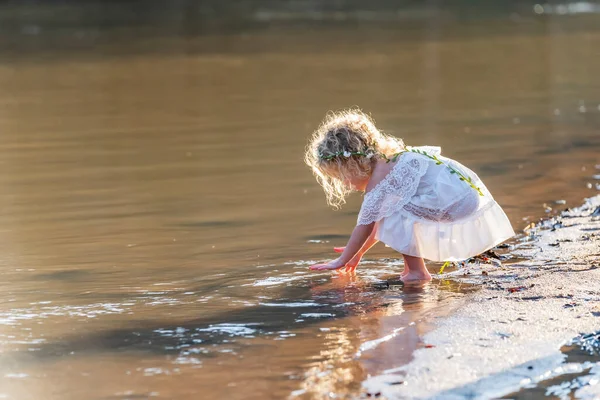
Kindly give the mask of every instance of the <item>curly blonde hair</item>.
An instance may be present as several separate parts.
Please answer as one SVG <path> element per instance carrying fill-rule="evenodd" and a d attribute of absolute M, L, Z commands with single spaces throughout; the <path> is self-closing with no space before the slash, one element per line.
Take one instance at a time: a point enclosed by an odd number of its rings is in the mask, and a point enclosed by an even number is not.
<path fill-rule="evenodd" d="M 328 113 L 325 119 L 313 133 L 305 152 L 305 162 L 311 169 L 317 180 L 324 190 L 328 204 L 336 208 L 345 203 L 345 197 L 353 191 L 352 187 L 346 184 L 350 178 L 365 178 L 370 177 L 377 160 L 385 157 L 390 158 L 405 148 L 402 140 L 385 134 L 377 129 L 373 119 L 359 109 L 349 109 L 341 111 Z M 374 154 L 367 158 L 366 154 Z"/>

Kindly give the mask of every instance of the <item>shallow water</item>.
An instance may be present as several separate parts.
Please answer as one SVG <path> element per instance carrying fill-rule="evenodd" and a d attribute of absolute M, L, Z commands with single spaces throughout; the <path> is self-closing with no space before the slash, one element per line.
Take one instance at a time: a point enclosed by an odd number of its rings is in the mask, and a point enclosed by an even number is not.
<path fill-rule="evenodd" d="M 355 278 L 307 271 L 308 264 L 332 257 L 331 247 L 343 244 L 354 223 L 361 196 L 354 196 L 341 212 L 326 208 L 322 193 L 301 161 L 306 138 L 327 110 L 357 105 L 372 113 L 383 130 L 403 137 L 406 143 L 442 145 L 444 152 L 478 172 L 518 230 L 545 214 L 543 204 L 559 210 L 597 192 L 600 137 L 599 17 L 593 15 L 542 17 L 532 15 L 481 20 L 417 19 L 408 24 L 371 22 L 306 25 L 269 24 L 239 31 L 192 36 L 155 34 L 133 27 L 113 32 L 77 28 L 77 34 L 24 30 L 22 36 L 5 36 L 1 44 L 5 50 L 0 67 L 0 235 L 0 344 L 0 399 L 242 398 L 280 399 L 292 394 L 307 398 L 355 396 L 365 375 L 407 362 L 429 322 L 459 306 L 464 289 L 439 280 L 424 288 L 401 288 L 393 284 L 402 266 L 394 253 L 379 246 Z M 98 39 L 98 47 L 89 46 L 90 35 Z"/>
<path fill-rule="evenodd" d="M 598 397 L 598 384 L 600 376 L 600 355 L 598 351 L 600 347 L 599 332 L 589 333 L 574 338 L 560 350 L 565 356 L 563 365 L 547 372 L 544 380 L 542 376 L 541 382 L 502 398 L 516 400 L 526 400 L 543 398 L 570 399 L 594 399 Z"/>

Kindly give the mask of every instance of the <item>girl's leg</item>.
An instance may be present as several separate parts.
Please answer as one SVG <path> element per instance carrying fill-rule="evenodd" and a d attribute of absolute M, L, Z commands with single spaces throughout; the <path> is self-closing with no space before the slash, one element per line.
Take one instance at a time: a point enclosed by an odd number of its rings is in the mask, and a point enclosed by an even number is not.
<path fill-rule="evenodd" d="M 403 278 L 410 273 L 410 268 L 409 264 L 406 259 L 405 257 L 404 259 L 404 269 L 401 274 L 401 278 Z"/>
<path fill-rule="evenodd" d="M 403 255 L 405 267 L 405 271 L 401 276 L 402 281 L 428 281 L 432 279 L 430 274 L 426 268 L 423 258 L 418 257 Z"/>

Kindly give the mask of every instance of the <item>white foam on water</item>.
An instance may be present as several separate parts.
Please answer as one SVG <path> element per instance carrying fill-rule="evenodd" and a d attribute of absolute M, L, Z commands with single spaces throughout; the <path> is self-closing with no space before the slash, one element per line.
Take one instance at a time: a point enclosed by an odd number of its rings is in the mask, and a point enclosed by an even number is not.
<path fill-rule="evenodd" d="M 570 399 L 573 397 L 579 399 L 591 400 L 600 398 L 600 376 L 600 363 L 596 363 L 586 375 L 578 377 L 570 381 L 566 381 L 560 384 L 548 387 L 545 394 L 547 396 L 555 396 L 561 399 Z M 584 363 L 583 368 L 587 367 Z"/>
<path fill-rule="evenodd" d="M 260 305 L 270 307 L 288 307 L 292 308 L 301 307 L 321 307 L 325 305 L 313 302 L 293 302 L 291 303 L 259 303 Z"/>
<path fill-rule="evenodd" d="M 254 287 L 263 286 L 274 286 L 283 284 L 303 279 L 303 276 L 282 276 L 278 277 L 270 277 L 263 279 L 258 280 L 251 284 L 241 285 L 244 286 L 256 286 Z"/>
<path fill-rule="evenodd" d="M 305 313 L 300 315 L 301 318 L 324 318 L 335 317 L 335 315 L 330 313 Z"/>
<path fill-rule="evenodd" d="M 36 339 L 26 340 L 18 340 L 10 341 L 11 344 L 41 344 L 46 342 L 46 339 L 40 338 Z"/>
<path fill-rule="evenodd" d="M 196 329 L 196 331 L 203 332 L 207 332 L 224 334 L 228 334 L 232 336 L 242 336 L 251 335 L 256 333 L 256 329 L 249 328 L 248 326 L 243 324 L 227 323 L 221 323 L 223 324 L 211 325 L 208 328 Z"/>
<path fill-rule="evenodd" d="M 361 344 L 358 351 L 355 356 L 360 357 L 363 352 L 374 349 L 382 343 L 386 342 L 392 339 L 398 335 L 398 333 L 405 329 L 401 327 L 395 329 L 389 334 L 383 337 L 373 340 L 365 342 Z"/>
<path fill-rule="evenodd" d="M 147 368 L 142 372 L 144 372 L 144 376 L 152 376 L 164 374 L 168 374 L 168 371 L 164 370 L 161 368 Z"/>
<path fill-rule="evenodd" d="M 80 317 L 94 318 L 100 315 L 121 314 L 128 310 L 123 304 L 115 303 L 95 303 L 91 304 L 78 306 L 45 306 L 38 308 L 14 309 L 7 312 L 0 313 L 0 324 L 11 325 L 17 325 L 22 320 L 46 319 L 57 316 Z"/>
<path fill-rule="evenodd" d="M 308 266 L 322 262 L 326 262 L 326 260 L 302 260 L 300 261 L 292 261 L 284 262 L 283 265 L 306 266 Z"/>
<path fill-rule="evenodd" d="M 185 364 L 198 365 L 203 363 L 198 358 L 192 357 L 188 357 L 180 356 L 175 359 L 174 363 L 176 364 L 187 365 Z"/>
<path fill-rule="evenodd" d="M 5 378 L 15 378 L 19 379 L 28 377 L 29 375 L 25 373 L 9 373 L 4 375 Z"/>

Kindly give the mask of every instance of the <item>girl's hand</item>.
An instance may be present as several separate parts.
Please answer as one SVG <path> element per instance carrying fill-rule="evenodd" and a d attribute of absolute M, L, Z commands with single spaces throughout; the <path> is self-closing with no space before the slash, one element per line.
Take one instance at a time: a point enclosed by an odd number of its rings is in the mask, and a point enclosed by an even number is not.
<path fill-rule="evenodd" d="M 331 261 L 327 263 L 313 265 L 309 267 L 312 270 L 335 270 L 340 269 L 345 267 L 345 272 L 354 272 L 362 258 L 362 255 L 357 255 L 345 264 L 340 262 L 339 258 Z"/>
<path fill-rule="evenodd" d="M 336 270 L 341 268 L 345 266 L 345 264 L 341 262 L 340 262 L 339 258 L 329 262 L 320 264 L 316 264 L 309 267 L 309 269 L 314 270 Z"/>
<path fill-rule="evenodd" d="M 358 254 L 351 259 L 351 260 L 345 264 L 345 272 L 354 272 L 356 268 L 360 262 L 362 258 L 362 255 Z"/>
<path fill-rule="evenodd" d="M 345 272 L 354 272 L 356 268 L 360 262 L 362 258 L 362 254 L 358 253 L 360 254 L 355 255 L 350 261 L 345 264 Z M 338 253 L 342 253 L 345 249 L 345 247 L 334 247 L 334 252 Z"/>

